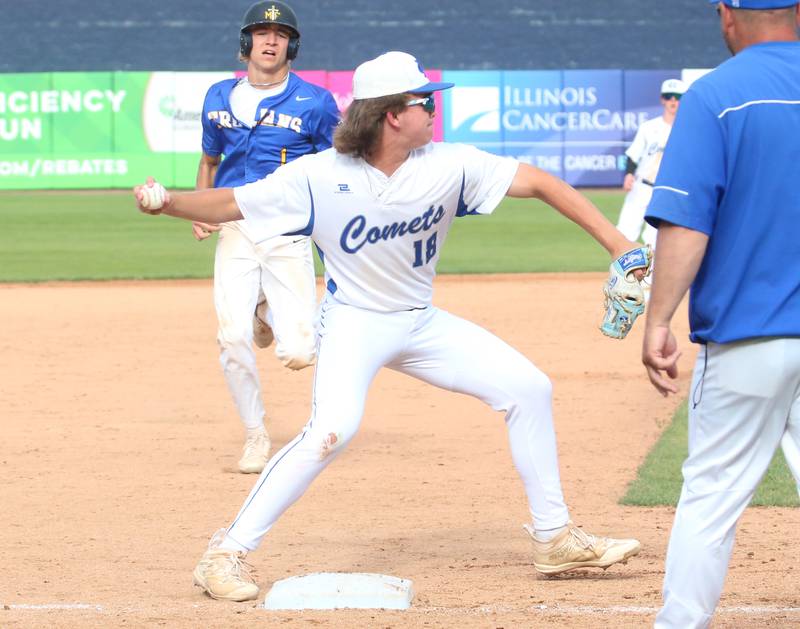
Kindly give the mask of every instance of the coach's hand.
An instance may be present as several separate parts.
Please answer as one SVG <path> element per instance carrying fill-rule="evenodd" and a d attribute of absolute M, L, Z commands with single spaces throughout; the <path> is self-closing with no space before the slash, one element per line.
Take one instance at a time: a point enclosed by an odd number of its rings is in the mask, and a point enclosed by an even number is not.
<path fill-rule="evenodd" d="M 670 393 L 677 393 L 678 389 L 674 382 L 678 375 L 677 361 L 681 354 L 677 346 L 677 342 L 669 327 L 657 325 L 646 325 L 642 353 L 642 361 L 645 366 L 649 379 L 655 388 L 665 397 Z"/>
<path fill-rule="evenodd" d="M 221 225 L 199 222 L 193 222 L 192 225 L 193 234 L 197 241 L 201 241 L 211 236 L 212 233 L 217 232 L 221 230 Z"/>

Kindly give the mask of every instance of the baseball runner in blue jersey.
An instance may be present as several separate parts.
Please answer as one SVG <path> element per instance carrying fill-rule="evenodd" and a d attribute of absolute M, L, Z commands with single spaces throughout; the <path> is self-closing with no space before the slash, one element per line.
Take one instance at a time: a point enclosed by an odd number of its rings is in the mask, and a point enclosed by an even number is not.
<path fill-rule="evenodd" d="M 678 345 L 670 330 L 670 320 L 688 288 L 691 340 L 701 344 L 694 370 L 689 399 L 689 454 L 682 468 L 684 481 L 667 552 L 663 607 L 656 618 L 656 627 L 682 629 L 709 626 L 724 584 L 738 520 L 751 499 L 777 448 L 781 445 L 796 480 L 800 480 L 800 195 L 796 192 L 800 173 L 800 45 L 796 31 L 800 13 L 796 0 L 726 0 L 717 4 L 723 36 L 734 57 L 694 83 L 685 95 L 668 143 L 646 219 L 658 229 L 655 272 L 643 348 L 643 360 L 652 384 L 665 395 L 676 392 Z"/>
<path fill-rule="evenodd" d="M 245 219 L 220 225 L 198 222 L 193 223 L 194 236 L 200 241 L 218 231 L 214 276 L 214 298 L 219 324 L 217 336 L 223 373 L 246 432 L 246 441 L 237 467 L 244 473 L 260 473 L 270 453 L 270 441 L 265 425 L 265 413 L 253 344 L 266 348 L 275 339 L 275 353 L 285 366 L 297 370 L 314 363 L 317 339 L 313 324 L 316 308 L 315 281 L 310 239 L 304 235 L 281 235 L 257 243 Z M 332 133 L 340 117 L 332 94 L 290 73 L 290 63 L 298 54 L 300 34 L 296 16 L 287 4 L 263 0 L 251 6 L 244 15 L 240 38 L 240 56 L 247 64 L 247 77 L 216 82 L 207 92 L 202 113 L 202 153 L 197 176 L 197 189 L 240 186 L 259 179 L 300 156 L 329 148 L 332 144 Z"/>
<path fill-rule="evenodd" d="M 404 52 L 389 52 L 357 67 L 353 80 L 354 101 L 334 138 L 334 149 L 296 159 L 262 180 L 239 187 L 180 194 L 170 193 L 151 181 L 134 189 L 140 210 L 198 220 L 220 222 L 245 218 L 258 242 L 286 233 L 310 234 L 324 256 L 327 291 L 321 307 L 318 352 L 311 417 L 303 431 L 271 458 L 232 524 L 217 533 L 194 571 L 194 582 L 215 598 L 243 601 L 257 597 L 258 590 L 241 563 L 246 552 L 257 548 L 265 534 L 322 470 L 341 453 L 359 429 L 369 385 L 381 367 L 389 367 L 445 389 L 475 396 L 505 415 L 512 456 L 528 497 L 532 523 L 524 525 L 533 543 L 533 566 L 543 574 L 555 574 L 578 568 L 607 567 L 639 553 L 640 543 L 634 539 L 619 540 L 587 534 L 571 522 L 560 484 L 549 379 L 523 355 L 481 327 L 432 306 L 432 284 L 441 247 L 453 221 L 462 215 L 491 213 L 505 196 L 541 198 L 587 231 L 618 260 L 635 248 L 589 201 L 564 182 L 536 168 L 465 145 L 433 143 L 434 92 L 452 87 L 450 83 L 431 83 L 416 60 Z"/>

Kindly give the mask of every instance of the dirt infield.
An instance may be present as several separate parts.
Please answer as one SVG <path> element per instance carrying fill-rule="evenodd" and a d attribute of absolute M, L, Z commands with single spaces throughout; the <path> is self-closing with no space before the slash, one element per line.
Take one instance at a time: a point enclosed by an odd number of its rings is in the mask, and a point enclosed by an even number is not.
<path fill-rule="evenodd" d="M 234 473 L 243 436 L 218 365 L 210 281 L 0 285 L 2 312 L 0 391 L 2 406 L 0 544 L 0 627 L 241 627 L 264 626 L 405 627 L 635 627 L 650 625 L 659 602 L 665 549 L 673 510 L 621 507 L 616 503 L 679 400 L 663 400 L 648 384 L 639 361 L 641 325 L 622 343 L 600 335 L 600 274 L 445 277 L 437 280 L 436 304 L 487 327 L 529 356 L 554 382 L 556 424 L 564 489 L 574 520 L 591 531 L 639 537 L 645 550 L 627 565 L 548 579 L 535 575 L 522 525 L 527 513 L 523 492 L 512 465 L 502 417 L 472 398 L 441 391 L 384 369 L 371 389 L 361 431 L 350 446 L 276 526 L 251 558 L 265 593 L 273 580 L 316 571 L 378 572 L 413 579 L 417 595 L 410 611 L 268 612 L 253 605 L 213 602 L 191 586 L 191 572 L 211 533 L 232 519 L 256 477 Z M 794 565 L 799 514 L 789 509 L 750 509 L 744 517 L 716 627 L 800 627 L 800 597 Z M 273 440 L 278 448 L 292 438 L 308 418 L 312 371 L 284 371 L 268 350 L 259 355 Z M 682 377 L 684 391 L 695 351 L 683 340 Z M 681 319 L 677 329 L 686 339 L 686 322 Z"/>

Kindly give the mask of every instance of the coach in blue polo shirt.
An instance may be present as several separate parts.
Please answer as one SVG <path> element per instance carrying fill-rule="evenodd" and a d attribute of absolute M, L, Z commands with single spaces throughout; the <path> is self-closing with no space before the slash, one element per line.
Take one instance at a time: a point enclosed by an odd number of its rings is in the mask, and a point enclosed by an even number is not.
<path fill-rule="evenodd" d="M 702 345 L 695 366 L 689 399 L 689 455 L 683 467 L 684 482 L 667 553 L 663 606 L 656 620 L 656 627 L 707 627 L 720 597 L 732 549 L 736 525 L 780 444 L 796 479 L 800 476 L 800 192 L 800 47 L 797 32 L 800 10 L 796 0 L 726 0 L 716 3 L 724 41 L 735 56 L 695 82 L 683 97 L 647 212 L 647 221 L 658 228 L 655 273 L 643 348 L 643 360 L 652 384 L 664 395 L 676 392 L 678 345 L 670 329 L 671 318 L 689 288 L 691 340 Z"/>

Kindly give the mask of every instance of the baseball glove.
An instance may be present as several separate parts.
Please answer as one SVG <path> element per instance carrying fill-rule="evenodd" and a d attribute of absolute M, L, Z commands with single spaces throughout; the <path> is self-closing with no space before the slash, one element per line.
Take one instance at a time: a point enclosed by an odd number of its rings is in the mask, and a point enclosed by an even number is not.
<path fill-rule="evenodd" d="M 600 328 L 603 334 L 613 338 L 624 339 L 639 315 L 645 311 L 645 298 L 643 289 L 634 274 L 638 270 L 642 270 L 645 276 L 650 273 L 652 261 L 652 249 L 648 246 L 643 246 L 626 252 L 614 261 L 610 266 L 609 276 L 604 286 L 605 304 L 605 316 Z"/>

